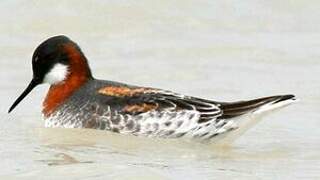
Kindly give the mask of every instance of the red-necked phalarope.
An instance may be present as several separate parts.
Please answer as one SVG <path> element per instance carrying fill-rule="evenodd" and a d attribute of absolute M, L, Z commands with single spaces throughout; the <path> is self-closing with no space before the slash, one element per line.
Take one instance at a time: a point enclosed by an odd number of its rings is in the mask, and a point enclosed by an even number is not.
<path fill-rule="evenodd" d="M 287 105 L 295 101 L 295 95 L 281 95 L 261 98 L 247 101 L 229 102 L 220 102 L 183 95 L 169 91 L 153 88 L 134 86 L 116 82 L 94 79 L 85 56 L 82 52 L 77 44 L 65 36 L 56 36 L 46 40 L 36 48 L 32 58 L 33 78 L 29 85 L 26 89 L 14 103 L 9 110 L 10 113 L 22 99 L 36 86 L 43 83 L 48 83 L 51 85 L 47 95 L 43 103 L 43 111 L 46 127 L 85 128 L 90 128 L 111 131 L 126 134 L 132 134 L 137 136 L 160 137 L 169 138 L 188 137 L 197 139 L 210 140 L 223 134 L 225 135 L 245 129 L 246 124 L 251 124 L 253 120 L 246 116 L 246 120 L 240 120 L 243 116 L 255 114 Z"/>

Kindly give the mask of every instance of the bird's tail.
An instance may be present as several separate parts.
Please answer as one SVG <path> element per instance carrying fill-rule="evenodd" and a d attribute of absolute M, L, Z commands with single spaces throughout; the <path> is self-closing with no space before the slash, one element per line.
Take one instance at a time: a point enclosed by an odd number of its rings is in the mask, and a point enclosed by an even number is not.
<path fill-rule="evenodd" d="M 223 115 L 218 118 L 223 119 L 228 119 L 234 122 L 237 128 L 221 137 L 222 141 L 217 140 L 224 143 L 223 144 L 231 142 L 241 135 L 247 130 L 261 120 L 261 115 L 263 115 L 274 110 L 284 107 L 298 100 L 292 95 L 277 95 L 279 96 L 274 96 L 262 98 L 246 101 L 241 101 L 229 103 L 221 103 L 220 107 L 223 111 Z"/>

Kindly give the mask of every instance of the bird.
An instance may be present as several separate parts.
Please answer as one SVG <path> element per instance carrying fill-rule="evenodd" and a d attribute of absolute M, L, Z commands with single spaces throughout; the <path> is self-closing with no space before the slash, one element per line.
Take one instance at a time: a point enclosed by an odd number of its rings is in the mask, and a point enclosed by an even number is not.
<path fill-rule="evenodd" d="M 49 38 L 42 42 L 35 50 L 32 57 L 32 62 L 33 78 L 27 87 L 8 110 L 8 114 L 37 86 L 41 84 L 49 84 L 50 86 L 43 103 L 42 113 L 43 113 L 45 127 L 76 128 L 87 128 L 110 131 L 117 133 L 139 136 L 161 138 L 185 138 L 203 141 L 212 141 L 240 135 L 242 133 L 258 120 L 251 117 L 256 114 L 259 115 L 269 111 L 275 109 L 289 105 L 297 100 L 295 96 L 291 94 L 270 96 L 251 100 L 245 100 L 230 102 L 223 102 L 194 97 L 181 94 L 166 90 L 148 87 L 137 86 L 113 81 L 94 79 L 86 57 L 78 45 L 68 37 L 64 35 L 58 35 Z"/>

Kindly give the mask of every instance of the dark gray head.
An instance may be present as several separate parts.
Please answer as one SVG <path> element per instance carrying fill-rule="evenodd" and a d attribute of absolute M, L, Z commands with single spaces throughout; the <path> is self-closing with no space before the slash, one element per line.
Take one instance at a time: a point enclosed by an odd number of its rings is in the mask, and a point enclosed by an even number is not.
<path fill-rule="evenodd" d="M 58 84 L 64 82 L 69 75 L 70 74 L 74 74 L 83 75 L 87 78 L 92 78 L 92 74 L 86 59 L 84 55 L 78 45 L 67 37 L 63 35 L 59 35 L 50 38 L 41 43 L 36 49 L 32 57 L 32 61 L 33 77 L 30 83 L 23 93 L 20 95 L 10 108 L 9 111 L 10 112 L 18 105 L 21 100 L 31 92 L 33 88 L 40 84 L 44 83 L 48 83 L 52 85 Z"/>

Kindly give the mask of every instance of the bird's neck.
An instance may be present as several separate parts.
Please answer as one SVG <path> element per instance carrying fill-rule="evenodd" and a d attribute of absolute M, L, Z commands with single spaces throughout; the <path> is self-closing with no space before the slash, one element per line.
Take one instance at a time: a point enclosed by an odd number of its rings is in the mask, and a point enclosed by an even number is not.
<path fill-rule="evenodd" d="M 65 47 L 65 49 L 68 53 L 69 61 L 69 70 L 68 68 L 69 73 L 64 81 L 56 84 L 51 85 L 48 92 L 46 97 L 43 103 L 43 114 L 47 117 L 49 116 L 64 102 L 74 93 L 87 82 L 93 78 L 85 56 L 75 47 L 70 45 Z"/>

